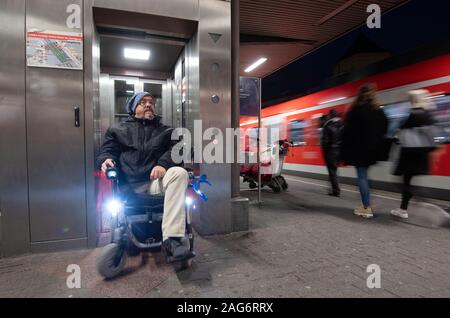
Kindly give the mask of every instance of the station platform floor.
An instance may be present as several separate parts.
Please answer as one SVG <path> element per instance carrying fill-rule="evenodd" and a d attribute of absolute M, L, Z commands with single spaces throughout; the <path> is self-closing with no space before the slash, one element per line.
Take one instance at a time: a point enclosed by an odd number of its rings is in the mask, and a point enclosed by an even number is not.
<path fill-rule="evenodd" d="M 397 220 L 389 215 L 389 211 L 399 205 L 399 194 L 373 190 L 372 195 L 375 219 L 363 219 L 352 214 L 352 210 L 359 202 L 359 195 L 355 186 L 343 185 L 342 197 L 336 198 L 327 196 L 327 182 L 286 175 L 289 186 L 289 191 L 276 194 L 264 189 L 262 206 L 251 204 L 249 215 L 250 227 L 249 231 L 220 236 L 196 237 L 196 257 L 191 268 L 178 273 L 157 253 L 145 253 L 128 259 L 127 267 L 122 275 L 112 280 L 105 281 L 96 272 L 95 259 L 101 249 L 79 250 L 42 254 L 31 254 L 13 258 L 0 259 L 0 297 L 225 297 L 450 297 L 450 226 L 446 214 L 439 217 L 442 222 L 435 222 L 436 215 L 426 215 L 426 207 L 415 204 L 421 212 L 408 223 Z M 81 288 L 69 289 L 65 283 L 69 274 L 66 270 L 69 264 L 78 264 L 81 269 Z M 380 288 L 367 288 L 367 280 L 370 274 L 366 268 L 371 264 L 377 264 L 380 269 Z M 435 204 L 448 212 L 450 201 L 426 201 Z M 241 194 L 255 200 L 258 192 L 244 189 Z"/>

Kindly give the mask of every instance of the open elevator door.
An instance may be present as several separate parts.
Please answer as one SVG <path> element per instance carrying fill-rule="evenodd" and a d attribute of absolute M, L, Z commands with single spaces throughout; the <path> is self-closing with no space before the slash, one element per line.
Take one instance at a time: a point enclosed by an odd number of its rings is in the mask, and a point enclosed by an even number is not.
<path fill-rule="evenodd" d="M 94 14 L 100 45 L 100 54 L 101 84 L 119 77 L 127 83 L 127 89 L 117 88 L 120 83 L 109 84 L 109 95 L 120 90 L 130 91 L 119 100 L 115 97 L 109 99 L 109 103 L 120 104 L 124 105 L 132 92 L 148 91 L 157 95 L 157 113 L 163 117 L 162 122 L 173 127 L 187 127 L 192 126 L 193 119 L 198 115 L 198 83 L 199 79 L 198 68 L 198 41 L 196 35 L 198 25 L 196 21 L 165 17 L 155 15 L 98 8 L 94 8 Z M 125 48 L 141 50 L 147 52 L 148 58 L 143 60 L 124 59 L 123 51 Z M 188 96 L 188 85 L 192 95 Z M 101 110 L 105 113 L 104 107 L 100 106 Z M 131 84 L 134 79 L 136 86 Z M 99 115 L 104 118 L 103 114 Z"/>
<path fill-rule="evenodd" d="M 96 153 L 98 153 L 106 130 L 112 125 L 125 120 L 129 117 L 126 106 L 128 101 L 135 93 L 148 92 L 156 98 L 156 113 L 162 117 L 162 123 L 174 127 L 188 127 L 198 113 L 198 88 L 190 93 L 188 89 L 190 79 L 192 87 L 198 87 L 198 49 L 196 37 L 197 22 L 178 19 L 165 21 L 169 18 L 131 12 L 122 12 L 119 16 L 115 10 L 99 9 L 95 8 L 94 12 L 100 47 L 100 103 L 96 121 Z M 98 173 L 97 186 L 97 214 L 101 224 L 100 233 L 108 232 L 108 218 L 107 213 L 103 213 L 102 202 L 106 199 L 108 186 Z M 149 58 L 139 60 L 127 58 L 124 53 L 126 48 L 140 50 Z"/>

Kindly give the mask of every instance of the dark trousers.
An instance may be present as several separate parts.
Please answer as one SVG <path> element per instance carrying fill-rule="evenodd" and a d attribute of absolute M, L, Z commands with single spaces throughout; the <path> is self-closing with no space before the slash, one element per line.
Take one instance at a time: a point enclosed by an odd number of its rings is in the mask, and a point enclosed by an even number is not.
<path fill-rule="evenodd" d="M 407 210 L 409 202 L 413 195 L 412 191 L 411 182 L 413 175 L 407 174 L 405 174 L 403 178 L 402 197 L 401 205 L 401 209 L 406 210 Z"/>
<path fill-rule="evenodd" d="M 340 189 L 337 176 L 337 172 L 339 159 L 339 150 L 331 149 L 329 150 L 324 150 L 325 160 L 328 172 L 329 178 L 332 188 L 332 192 L 336 194 L 340 194 Z"/>

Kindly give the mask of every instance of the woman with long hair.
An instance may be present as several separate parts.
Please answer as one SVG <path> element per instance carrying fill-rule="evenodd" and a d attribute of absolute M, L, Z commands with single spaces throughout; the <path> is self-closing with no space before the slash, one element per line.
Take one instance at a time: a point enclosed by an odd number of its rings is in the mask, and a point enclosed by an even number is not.
<path fill-rule="evenodd" d="M 429 174 L 429 165 L 430 149 L 417 149 L 412 151 L 402 147 L 400 151 L 400 156 L 395 170 L 393 175 L 403 176 L 402 195 L 402 199 L 400 207 L 391 211 L 391 214 L 405 219 L 408 218 L 407 208 L 408 208 L 409 201 L 413 195 L 411 188 L 411 181 L 414 176 L 421 175 L 425 175 Z M 433 125 L 434 121 L 429 111 L 434 107 L 432 103 L 429 102 L 429 91 L 422 89 L 418 90 L 409 91 L 410 113 L 407 120 L 399 129 L 410 129 L 415 127 L 428 126 Z"/>
<path fill-rule="evenodd" d="M 360 216 L 367 218 L 373 217 L 373 212 L 370 203 L 370 193 L 368 177 L 368 168 L 385 156 L 384 151 L 384 142 L 388 124 L 387 119 L 378 102 L 376 94 L 376 85 L 368 83 L 360 87 L 357 97 L 350 107 L 345 120 L 343 132 L 342 153 L 341 157 L 345 164 L 355 166 L 361 198 L 362 204 L 354 209 L 354 214 Z"/>

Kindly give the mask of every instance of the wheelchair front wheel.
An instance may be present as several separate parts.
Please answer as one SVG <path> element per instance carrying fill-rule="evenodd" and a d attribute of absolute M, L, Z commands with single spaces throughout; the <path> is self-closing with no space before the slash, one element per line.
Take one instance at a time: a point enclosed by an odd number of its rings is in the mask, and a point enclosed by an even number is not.
<path fill-rule="evenodd" d="M 116 243 L 110 243 L 102 248 L 100 254 L 97 259 L 97 269 L 100 274 L 105 278 L 112 278 L 120 274 L 125 266 L 126 262 L 127 254 L 124 249 Z"/>

